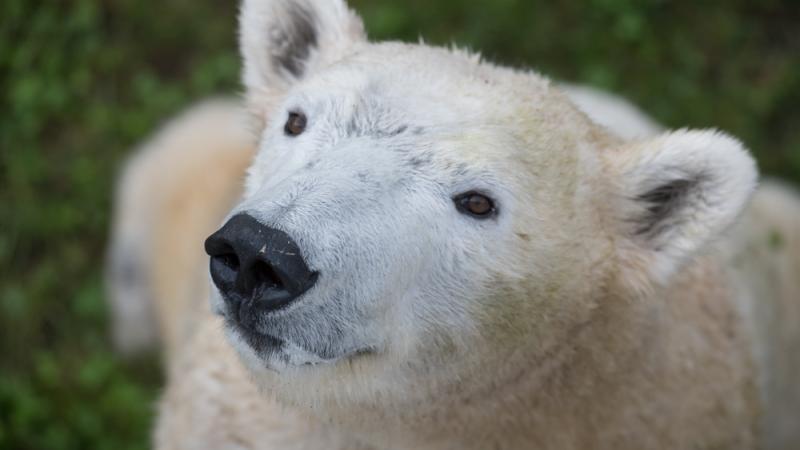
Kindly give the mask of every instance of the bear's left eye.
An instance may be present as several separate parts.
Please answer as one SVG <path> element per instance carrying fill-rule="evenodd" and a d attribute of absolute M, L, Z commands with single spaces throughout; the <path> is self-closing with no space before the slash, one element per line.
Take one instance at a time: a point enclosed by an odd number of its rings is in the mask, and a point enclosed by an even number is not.
<path fill-rule="evenodd" d="M 300 135 L 305 130 L 307 122 L 306 116 L 301 112 L 290 112 L 284 127 L 284 131 L 286 135 L 294 137 Z"/>
<path fill-rule="evenodd" d="M 485 219 L 493 216 L 497 213 L 494 203 L 492 199 L 483 194 L 474 191 L 470 191 L 454 197 L 454 202 L 459 212 L 481 219 Z"/>

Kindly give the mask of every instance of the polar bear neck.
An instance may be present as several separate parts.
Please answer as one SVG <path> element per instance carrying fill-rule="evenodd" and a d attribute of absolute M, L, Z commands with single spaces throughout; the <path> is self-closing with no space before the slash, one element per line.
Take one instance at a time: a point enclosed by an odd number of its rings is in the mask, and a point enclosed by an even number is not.
<path fill-rule="evenodd" d="M 664 436 L 677 436 L 673 448 L 682 448 L 682 442 L 717 442 L 721 439 L 751 439 L 751 430 L 727 429 L 724 425 L 742 423 L 741 419 L 755 415 L 757 403 L 753 380 L 749 378 L 750 361 L 740 349 L 748 344 L 736 331 L 739 318 L 731 308 L 722 273 L 713 259 L 701 259 L 679 274 L 671 288 L 653 293 L 647 298 L 605 298 L 590 319 L 569 331 L 568 343 L 553 349 L 534 364 L 521 359 L 514 370 L 502 375 L 493 372 L 494 379 L 482 388 L 463 396 L 451 395 L 447 400 L 411 408 L 406 405 L 387 405 L 336 412 L 336 424 L 380 448 L 436 449 L 539 448 L 624 448 L 625 441 L 652 442 L 654 448 L 663 445 L 662 436 L 631 436 L 639 430 L 663 428 Z M 683 424 L 679 417 L 665 417 L 683 412 L 693 416 L 710 405 L 716 405 L 709 423 L 716 420 L 717 426 L 712 435 L 705 436 L 704 426 Z M 715 387 L 700 383 L 704 379 L 720 380 Z M 728 404 L 716 402 L 719 397 L 727 397 Z"/>

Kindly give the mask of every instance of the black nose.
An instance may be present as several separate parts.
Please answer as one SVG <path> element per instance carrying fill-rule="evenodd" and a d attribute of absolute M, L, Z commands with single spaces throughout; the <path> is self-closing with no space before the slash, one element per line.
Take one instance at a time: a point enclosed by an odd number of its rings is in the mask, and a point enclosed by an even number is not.
<path fill-rule="evenodd" d="M 310 270 L 304 260 L 299 248 L 293 239 L 282 231 L 263 225 L 250 215 L 240 214 L 231 218 L 224 226 L 205 240 L 205 250 L 210 257 L 210 271 L 212 279 L 235 316 L 242 320 L 248 320 L 244 316 L 251 316 L 251 310 L 271 311 L 284 307 L 308 290 L 316 281 L 318 273 Z"/>

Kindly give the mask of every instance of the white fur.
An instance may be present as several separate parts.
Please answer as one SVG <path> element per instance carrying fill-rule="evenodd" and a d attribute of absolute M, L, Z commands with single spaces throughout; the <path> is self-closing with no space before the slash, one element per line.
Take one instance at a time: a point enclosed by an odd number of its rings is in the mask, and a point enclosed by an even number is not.
<path fill-rule="evenodd" d="M 279 354 L 264 357 L 273 369 L 293 360 L 300 365 L 344 358 L 365 351 L 387 356 L 399 364 L 419 356 L 431 334 L 466 347 L 474 308 L 479 308 L 496 267 L 503 267 L 504 276 L 512 276 L 518 266 L 506 245 L 513 245 L 515 207 L 524 200 L 529 206 L 524 216 L 535 218 L 538 206 L 531 203 L 524 184 L 540 170 L 508 178 L 514 170 L 509 155 L 532 153 L 567 163 L 573 151 L 580 161 L 593 161 L 584 155 L 600 151 L 614 158 L 607 164 L 618 185 L 610 195 L 630 200 L 676 175 L 702 173 L 702 181 L 675 214 L 681 215 L 667 230 L 640 243 L 624 224 L 646 206 L 621 200 L 618 232 L 630 234 L 632 259 L 646 259 L 654 282 L 663 283 L 692 254 L 731 223 L 754 186 L 755 172 L 751 160 L 734 140 L 711 132 L 682 132 L 615 150 L 597 148 L 597 143 L 588 141 L 569 149 L 550 132 L 550 146 L 535 149 L 537 136 L 552 126 L 565 126 L 565 138 L 587 124 L 563 101 L 564 111 L 544 110 L 543 105 L 556 105 L 558 94 L 538 75 L 517 73 L 485 64 L 468 54 L 405 44 L 365 44 L 360 23 L 342 3 L 246 0 L 242 14 L 242 46 L 245 59 L 245 80 L 253 111 L 271 118 L 262 134 L 259 153 L 249 172 L 244 200 L 230 214 L 249 213 L 268 225 L 282 229 L 298 241 L 312 269 L 322 273 L 319 282 L 298 302 L 263 319 L 263 329 L 287 342 Z M 318 27 L 319 42 L 307 52 L 303 76 L 292 77 L 274 64 L 275 43 L 264 30 L 277 36 L 290 35 L 298 27 L 287 12 L 299 5 Z M 600 116 L 621 135 L 650 134 L 657 128 L 621 102 L 609 102 L 600 95 L 572 88 L 591 116 Z M 499 209 L 498 217 L 484 222 L 457 213 L 450 199 L 471 189 L 491 194 Z M 298 137 L 285 136 L 282 126 L 289 112 L 300 111 L 308 117 L 307 130 Z M 557 238 L 538 237 L 538 254 L 543 256 L 559 246 Z M 531 128 L 522 135 L 512 131 L 515 122 Z M 549 116 L 560 114 L 565 124 L 553 125 Z M 219 297 L 214 294 L 215 310 L 225 311 Z M 597 173 L 596 162 L 580 170 Z"/>
<path fill-rule="evenodd" d="M 663 128 L 625 99 L 590 87 L 562 83 L 561 87 L 571 100 L 596 123 L 605 127 L 624 139 L 630 139 L 650 137 L 660 132 Z"/>

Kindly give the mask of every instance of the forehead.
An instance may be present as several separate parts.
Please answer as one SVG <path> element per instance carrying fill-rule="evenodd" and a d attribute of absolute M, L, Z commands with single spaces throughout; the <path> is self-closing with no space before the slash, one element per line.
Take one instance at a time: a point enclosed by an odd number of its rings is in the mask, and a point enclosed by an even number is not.
<path fill-rule="evenodd" d="M 381 144 L 370 148 L 407 149 L 410 160 L 426 163 L 421 167 L 444 167 L 492 173 L 506 179 L 524 179 L 526 183 L 549 172 L 561 173 L 574 163 L 576 149 L 584 142 L 592 140 L 593 126 L 567 99 L 551 86 L 549 80 L 534 73 L 501 67 L 481 61 L 479 56 L 456 50 L 402 43 L 358 44 L 348 56 L 311 76 L 297 87 L 296 92 L 310 104 L 322 104 L 318 120 L 328 123 L 325 128 L 338 137 L 368 136 L 381 138 Z"/>
<path fill-rule="evenodd" d="M 502 123 L 507 121 L 507 117 L 515 115 L 515 107 L 534 104 L 549 88 L 548 81 L 534 74 L 522 74 L 512 70 L 481 62 L 479 56 L 462 51 L 420 45 L 391 42 L 356 46 L 351 54 L 309 79 L 301 88 L 309 94 L 327 97 L 331 101 L 358 103 L 365 109 L 370 106 L 380 109 L 382 113 L 404 114 L 439 126 Z"/>

